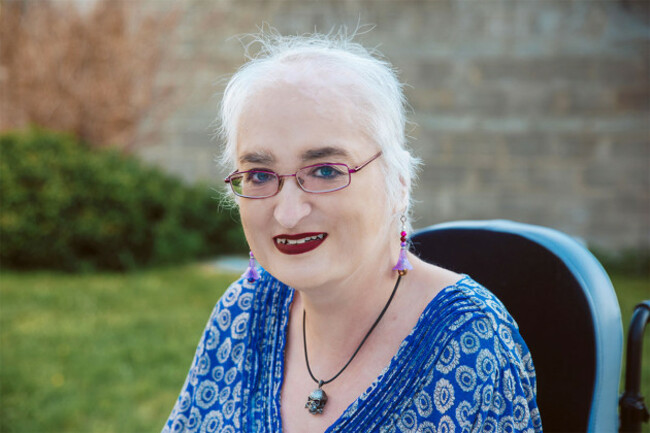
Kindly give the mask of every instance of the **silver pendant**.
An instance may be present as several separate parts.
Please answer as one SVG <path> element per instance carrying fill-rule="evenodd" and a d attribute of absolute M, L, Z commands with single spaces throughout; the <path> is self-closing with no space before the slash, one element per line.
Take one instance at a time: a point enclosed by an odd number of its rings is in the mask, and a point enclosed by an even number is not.
<path fill-rule="evenodd" d="M 311 392 L 308 397 L 307 403 L 305 404 L 305 408 L 307 408 L 312 415 L 322 414 L 324 408 L 326 404 L 328 399 L 327 395 L 321 388 L 323 381 L 319 381 L 319 388 Z"/>

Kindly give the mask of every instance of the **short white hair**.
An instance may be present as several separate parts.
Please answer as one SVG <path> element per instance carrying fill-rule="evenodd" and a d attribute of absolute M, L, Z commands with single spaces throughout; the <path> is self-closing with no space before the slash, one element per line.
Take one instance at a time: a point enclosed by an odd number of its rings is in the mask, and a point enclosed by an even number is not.
<path fill-rule="evenodd" d="M 385 175 L 388 203 L 408 217 L 406 225 L 410 230 L 411 189 L 420 160 L 412 155 L 407 147 L 406 116 L 407 104 L 402 85 L 393 66 L 375 50 L 369 50 L 353 40 L 354 34 L 348 35 L 344 29 L 335 34 L 323 34 L 317 33 L 294 36 L 284 36 L 271 29 L 252 36 L 252 40 L 246 47 L 248 60 L 230 79 L 224 91 L 220 109 L 220 121 L 219 134 L 224 144 L 221 162 L 228 171 L 236 169 L 236 151 L 238 124 L 243 109 L 256 90 L 273 83 L 282 72 L 282 68 L 300 62 L 325 65 L 329 68 L 344 70 L 358 77 L 360 85 L 359 93 L 364 103 L 360 121 L 364 131 L 378 146 L 382 152 L 381 165 Z M 250 46 L 260 46 L 255 55 L 247 53 Z"/>

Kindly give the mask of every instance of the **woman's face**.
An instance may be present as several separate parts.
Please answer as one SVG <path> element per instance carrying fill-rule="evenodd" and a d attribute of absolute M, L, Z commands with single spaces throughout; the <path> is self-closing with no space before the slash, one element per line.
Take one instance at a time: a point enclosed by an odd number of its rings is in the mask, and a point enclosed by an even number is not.
<path fill-rule="evenodd" d="M 351 277 L 367 275 L 382 269 L 390 270 L 399 250 L 399 240 L 387 199 L 380 157 L 352 176 L 350 185 L 342 190 L 321 194 L 307 193 L 300 189 L 294 177 L 285 177 L 283 187 L 277 195 L 263 199 L 239 199 L 240 212 L 245 235 L 256 258 L 263 267 L 281 281 L 300 289 L 344 282 Z M 279 174 L 292 174 L 302 167 L 323 162 L 344 163 L 353 168 L 372 158 L 380 149 L 360 130 L 357 107 L 349 98 L 327 86 L 312 86 L 282 82 L 258 91 L 248 102 L 240 119 L 237 142 L 237 170 L 270 169 Z"/>

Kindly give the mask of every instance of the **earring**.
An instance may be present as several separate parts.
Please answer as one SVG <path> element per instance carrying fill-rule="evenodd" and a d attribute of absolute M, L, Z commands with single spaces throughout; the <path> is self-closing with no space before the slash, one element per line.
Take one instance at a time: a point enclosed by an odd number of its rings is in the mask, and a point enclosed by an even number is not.
<path fill-rule="evenodd" d="M 401 237 L 401 247 L 397 264 L 392 270 L 397 270 L 399 275 L 402 276 L 406 274 L 408 270 L 413 270 L 412 266 L 409 261 L 407 255 L 407 251 L 408 251 L 406 239 L 407 234 L 405 230 L 406 216 L 402 215 L 400 219 L 402 224 Z"/>
<path fill-rule="evenodd" d="M 254 282 L 260 279 L 260 276 L 256 268 L 255 263 L 255 259 L 253 254 L 251 250 L 250 254 L 249 264 L 244 274 L 244 278 L 249 282 Z"/>

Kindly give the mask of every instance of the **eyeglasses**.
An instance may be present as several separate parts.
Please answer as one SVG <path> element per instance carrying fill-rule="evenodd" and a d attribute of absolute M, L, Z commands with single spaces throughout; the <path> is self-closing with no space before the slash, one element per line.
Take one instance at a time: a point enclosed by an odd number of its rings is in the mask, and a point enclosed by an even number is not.
<path fill-rule="evenodd" d="M 285 177 L 295 177 L 298 185 L 303 191 L 316 194 L 337 191 L 349 186 L 351 182 L 351 174 L 356 173 L 380 156 L 383 152 L 379 152 L 370 159 L 362 164 L 353 168 L 341 163 L 320 163 L 301 168 L 293 174 L 280 175 L 270 170 L 260 170 L 236 171 L 225 178 L 225 182 L 229 184 L 234 194 L 240 197 L 255 199 L 269 198 L 275 195 L 281 190 Z"/>

